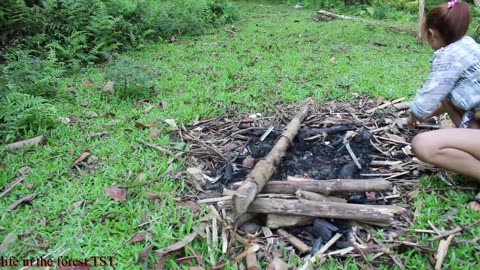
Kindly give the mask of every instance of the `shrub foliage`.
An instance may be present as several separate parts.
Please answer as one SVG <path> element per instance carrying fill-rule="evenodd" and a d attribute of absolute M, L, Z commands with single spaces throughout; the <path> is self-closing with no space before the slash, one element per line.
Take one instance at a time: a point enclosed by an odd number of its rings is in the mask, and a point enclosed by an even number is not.
<path fill-rule="evenodd" d="M 150 43 L 169 38 L 173 35 L 189 35 L 200 34 L 214 27 L 233 20 L 239 15 L 235 6 L 226 0 L 2 0 L 0 6 L 0 141 L 7 142 L 24 137 L 45 128 L 53 127 L 55 122 L 55 107 L 51 105 L 58 89 L 58 82 L 65 73 L 88 65 L 101 63 L 106 60 L 114 59 L 119 52 L 145 47 Z"/>

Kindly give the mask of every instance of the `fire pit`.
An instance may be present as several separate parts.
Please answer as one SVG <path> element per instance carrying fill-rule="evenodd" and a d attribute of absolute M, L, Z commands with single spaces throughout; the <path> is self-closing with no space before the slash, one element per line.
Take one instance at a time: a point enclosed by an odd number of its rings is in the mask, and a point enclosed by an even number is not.
<path fill-rule="evenodd" d="M 199 204 L 210 203 L 217 205 L 212 211 L 223 226 L 224 234 L 229 234 L 229 239 L 237 239 L 251 249 L 254 242 L 262 247 L 247 254 L 255 254 L 262 250 L 255 258 L 262 256 L 272 262 L 275 256 L 268 255 L 277 241 L 285 241 L 298 254 L 320 258 L 330 249 L 330 255 L 345 256 L 365 256 L 358 251 L 366 231 L 373 226 L 396 232 L 404 231 L 409 224 L 410 211 L 407 205 L 400 205 L 400 198 L 417 183 L 416 179 L 423 173 L 433 172 L 434 168 L 417 160 L 411 152 L 410 141 L 417 132 L 406 129 L 407 104 L 401 99 L 390 101 L 380 98 L 363 97 L 351 102 L 318 104 L 307 102 L 299 107 L 292 105 L 272 105 L 275 113 L 268 116 L 258 113 L 240 116 L 231 114 L 200 121 L 189 127 L 182 126 L 178 131 L 181 139 L 189 143 L 188 162 L 191 166 L 187 171 L 187 180 L 198 190 Z M 440 125 L 433 123 L 420 125 L 423 129 L 437 129 Z M 224 252 L 228 253 L 233 241 L 224 240 Z M 218 234 L 216 223 L 211 234 Z"/>

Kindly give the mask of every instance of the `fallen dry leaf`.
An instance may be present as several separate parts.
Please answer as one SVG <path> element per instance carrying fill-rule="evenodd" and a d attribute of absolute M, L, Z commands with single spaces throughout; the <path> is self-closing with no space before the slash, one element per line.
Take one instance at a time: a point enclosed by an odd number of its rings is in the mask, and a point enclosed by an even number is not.
<path fill-rule="evenodd" d="M 199 213 L 200 211 L 200 206 L 196 203 L 192 201 L 181 201 L 175 200 L 174 204 L 177 206 L 182 206 L 191 209 L 193 213 Z"/>
<path fill-rule="evenodd" d="M 148 238 L 149 239 L 153 239 L 154 236 L 152 232 L 146 231 L 141 232 L 137 233 L 130 238 L 130 239 L 126 242 L 131 244 L 134 243 L 144 241 Z"/>
<path fill-rule="evenodd" d="M 76 166 L 79 163 L 84 160 L 89 156 L 91 155 L 91 153 L 86 151 L 84 152 L 73 162 L 72 166 Z"/>
<path fill-rule="evenodd" d="M 80 103 L 80 106 L 84 107 L 88 107 L 89 106 L 89 102 L 85 101 L 84 101 Z"/>
<path fill-rule="evenodd" d="M 26 202 L 33 200 L 37 195 L 38 194 L 29 194 L 24 196 L 15 202 L 10 205 L 10 206 L 6 208 L 6 211 L 10 211 L 13 210 L 18 206 L 23 203 Z"/>
<path fill-rule="evenodd" d="M 103 115 L 105 116 L 102 117 L 107 118 L 113 118 L 117 115 L 116 114 L 112 112 L 109 112 Z"/>
<path fill-rule="evenodd" d="M 104 125 L 106 126 L 113 126 L 118 124 L 122 121 L 119 119 L 113 119 L 111 120 Z"/>
<path fill-rule="evenodd" d="M 105 137 L 110 135 L 110 133 L 106 131 L 101 131 L 103 132 L 95 132 L 88 135 L 88 137 Z"/>
<path fill-rule="evenodd" d="M 150 249 L 154 247 L 154 245 L 152 244 L 150 244 L 147 246 L 141 251 L 137 260 L 137 263 L 141 263 L 148 257 L 148 253 Z"/>
<path fill-rule="evenodd" d="M 29 189 L 33 188 L 34 184 L 32 183 L 26 183 L 25 185 L 27 189 Z"/>
<path fill-rule="evenodd" d="M 68 118 L 69 119 L 71 123 L 78 123 L 80 120 L 75 116 L 72 115 L 68 116 Z"/>
<path fill-rule="evenodd" d="M 70 123 L 71 122 L 70 118 L 66 117 L 60 117 L 58 118 L 61 123 L 66 124 Z"/>
<path fill-rule="evenodd" d="M 175 262 L 178 264 L 180 264 L 194 260 L 198 259 L 197 258 L 197 256 L 188 256 L 184 257 L 175 259 Z M 202 267 L 201 269 L 203 269 Z"/>
<path fill-rule="evenodd" d="M 156 103 L 157 107 L 164 108 L 166 108 L 168 106 L 167 102 L 163 101 Z"/>
<path fill-rule="evenodd" d="M 136 181 L 142 181 L 146 178 L 146 174 L 144 173 L 140 173 L 136 175 L 134 179 Z"/>
<path fill-rule="evenodd" d="M 110 187 L 104 189 L 107 194 L 114 199 L 117 200 L 121 201 L 126 200 L 126 191 L 117 187 Z"/>
<path fill-rule="evenodd" d="M 194 232 L 187 235 L 181 240 L 170 245 L 170 246 L 156 250 L 156 253 L 162 256 L 166 255 L 172 252 L 180 249 L 183 248 L 195 239 L 198 235 L 198 234 L 195 229 Z M 202 223 L 198 229 L 197 231 L 204 231 L 206 227 L 206 223 Z"/>
<path fill-rule="evenodd" d="M 480 203 L 475 201 L 471 201 L 473 202 L 468 203 L 467 208 L 469 208 L 475 210 L 480 211 Z"/>
<path fill-rule="evenodd" d="M 76 95 L 77 93 L 77 87 L 73 86 L 69 87 L 67 87 L 66 90 L 66 92 L 72 94 L 72 95 Z"/>
<path fill-rule="evenodd" d="M 104 92 L 108 92 L 112 94 L 115 94 L 114 86 L 115 82 L 113 81 L 106 81 L 108 82 L 104 85 L 103 90 Z"/>
<path fill-rule="evenodd" d="M 84 201 L 82 200 L 78 201 L 77 201 L 73 203 L 72 204 L 73 207 L 79 207 L 83 205 Z"/>
<path fill-rule="evenodd" d="M 94 83 L 94 79 L 91 78 L 83 81 L 82 81 L 81 85 L 84 86 L 88 86 L 93 84 Z"/>
<path fill-rule="evenodd" d="M 153 128 L 150 132 L 148 136 L 148 139 L 151 139 L 159 135 L 160 134 L 160 130 L 157 128 Z"/>
<path fill-rule="evenodd" d="M 10 232 L 4 239 L 1 244 L 0 247 L 0 254 L 4 254 L 7 250 L 9 245 L 14 242 L 17 238 L 15 234 L 12 232 Z"/>
<path fill-rule="evenodd" d="M 333 63 L 334 61 L 335 63 L 336 58 L 337 57 L 333 56 L 328 60 Z"/>
<path fill-rule="evenodd" d="M 164 121 L 171 126 L 173 130 L 177 130 L 178 128 L 177 123 L 175 119 L 168 119 L 164 120 Z"/>
<path fill-rule="evenodd" d="M 98 114 L 96 112 L 92 111 L 88 111 L 84 113 L 87 118 L 94 118 L 98 117 Z"/>
<path fill-rule="evenodd" d="M 151 127 L 150 126 L 139 122 L 135 122 L 135 127 L 142 129 L 146 129 Z"/>
<path fill-rule="evenodd" d="M 280 259 L 281 258 L 275 257 L 267 267 L 267 269 L 272 270 L 287 270 L 289 269 L 289 265 Z"/>
<path fill-rule="evenodd" d="M 145 194 L 150 200 L 154 201 L 160 199 L 159 195 L 155 193 L 147 192 L 145 192 Z"/>
<path fill-rule="evenodd" d="M 44 219 L 40 219 L 39 222 L 40 225 L 45 227 L 46 225 L 47 227 L 47 221 Z"/>
<path fill-rule="evenodd" d="M 4 164 L 0 164 L 0 171 L 3 171 L 6 167 L 6 165 Z"/>

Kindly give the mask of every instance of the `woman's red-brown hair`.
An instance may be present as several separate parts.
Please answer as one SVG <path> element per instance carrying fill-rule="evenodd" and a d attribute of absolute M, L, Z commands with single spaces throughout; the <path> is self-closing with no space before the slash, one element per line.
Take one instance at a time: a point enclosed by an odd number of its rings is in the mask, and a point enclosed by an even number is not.
<path fill-rule="evenodd" d="M 456 2 L 450 9 L 448 3 L 444 3 L 437 5 L 430 10 L 427 14 L 424 25 L 424 31 L 430 38 L 428 28 L 433 29 L 438 31 L 446 45 L 448 45 L 462 38 L 467 32 L 470 21 L 470 10 L 468 4 L 464 2 Z"/>

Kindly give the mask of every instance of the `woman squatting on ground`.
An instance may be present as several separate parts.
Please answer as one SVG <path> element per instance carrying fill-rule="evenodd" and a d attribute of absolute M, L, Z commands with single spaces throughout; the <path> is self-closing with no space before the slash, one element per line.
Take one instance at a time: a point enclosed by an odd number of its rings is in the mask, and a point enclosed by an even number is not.
<path fill-rule="evenodd" d="M 413 139 L 412 146 L 414 152 L 419 159 L 447 170 L 470 177 L 480 183 L 480 64 L 480 45 L 472 38 L 466 35 L 470 21 L 470 12 L 468 4 L 463 2 L 453 0 L 449 2 L 437 5 L 429 11 L 424 22 L 424 31 L 427 41 L 435 51 L 431 60 L 432 66 L 428 78 L 421 89 L 417 93 L 410 105 L 411 112 L 408 121 L 409 128 L 414 129 L 417 123 L 431 117 L 447 113 L 457 128 L 442 129 L 419 134 Z M 469 203 L 469 207 L 480 210 L 480 193 Z"/>

